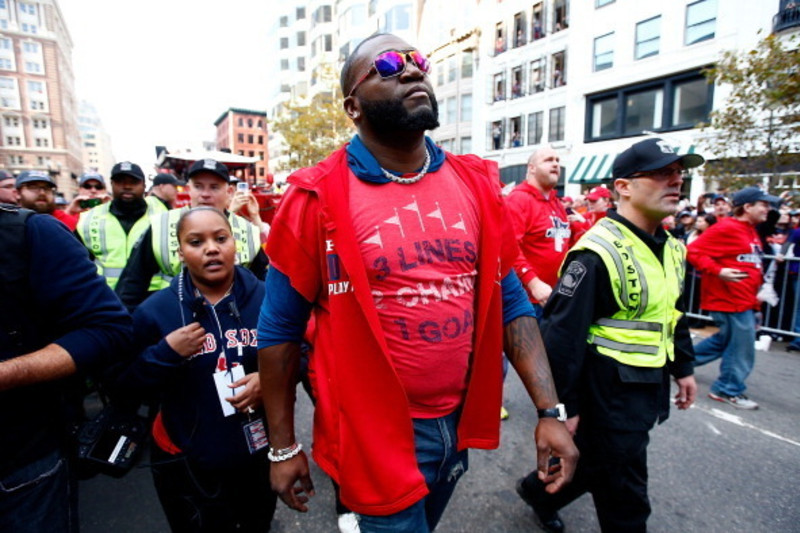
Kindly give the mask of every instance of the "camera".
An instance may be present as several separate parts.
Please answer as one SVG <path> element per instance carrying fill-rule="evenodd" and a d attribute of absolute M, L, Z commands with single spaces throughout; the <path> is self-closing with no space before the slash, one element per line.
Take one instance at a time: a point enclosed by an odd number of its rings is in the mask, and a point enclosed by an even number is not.
<path fill-rule="evenodd" d="M 81 425 L 77 435 L 77 455 L 81 466 L 107 474 L 114 477 L 121 477 L 131 469 L 140 455 L 147 436 L 147 426 L 146 419 L 134 412 L 127 412 L 112 405 L 107 405 L 97 416 Z"/>
<path fill-rule="evenodd" d="M 241 181 L 236 184 L 236 188 L 237 192 L 241 192 L 246 193 L 249 191 L 249 185 L 246 181 Z"/>

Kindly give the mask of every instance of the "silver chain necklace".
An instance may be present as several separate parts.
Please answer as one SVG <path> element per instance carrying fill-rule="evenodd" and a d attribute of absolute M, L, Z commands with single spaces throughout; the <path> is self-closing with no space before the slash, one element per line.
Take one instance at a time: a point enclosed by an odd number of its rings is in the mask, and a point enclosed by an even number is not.
<path fill-rule="evenodd" d="M 431 161 L 431 157 L 429 152 L 426 148 L 426 157 L 421 171 L 416 175 L 408 178 L 400 177 L 392 173 L 381 167 L 382 172 L 386 178 L 396 183 L 406 185 L 415 183 L 421 180 L 427 172 Z"/>

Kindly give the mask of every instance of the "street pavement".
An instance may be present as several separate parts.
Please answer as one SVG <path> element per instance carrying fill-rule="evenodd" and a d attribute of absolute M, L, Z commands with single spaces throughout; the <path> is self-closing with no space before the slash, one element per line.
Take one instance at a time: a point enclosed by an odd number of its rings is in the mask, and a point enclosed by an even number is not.
<path fill-rule="evenodd" d="M 757 411 L 743 411 L 709 399 L 707 393 L 718 372 L 718 362 L 697 369 L 699 396 L 695 406 L 685 412 L 674 409 L 669 420 L 652 431 L 649 451 L 651 514 L 647 529 L 652 532 L 757 533 L 800 533 L 800 354 L 784 352 L 785 343 L 772 343 L 771 352 L 758 352 L 756 366 L 748 381 L 750 397 L 761 405 Z M 536 416 L 521 384 L 512 369 L 505 384 L 505 404 L 512 416 L 502 424 L 502 440 L 500 450 L 470 452 L 470 470 L 461 480 L 436 532 L 443 533 L 507 532 L 540 532 L 530 509 L 516 496 L 513 483 L 536 465 L 532 435 Z M 118 480 L 102 476 L 81 483 L 81 529 L 83 533 L 140 533 L 169 531 L 145 466 Z M 312 476 L 317 491 L 306 514 L 291 511 L 279 501 L 272 529 L 274 533 L 309 533 L 337 531 L 331 482 L 313 463 Z M 599 529 L 591 497 L 587 494 L 561 511 L 569 533 L 597 533 Z M 300 388 L 297 426 L 301 443 L 310 444 L 311 405 Z"/>

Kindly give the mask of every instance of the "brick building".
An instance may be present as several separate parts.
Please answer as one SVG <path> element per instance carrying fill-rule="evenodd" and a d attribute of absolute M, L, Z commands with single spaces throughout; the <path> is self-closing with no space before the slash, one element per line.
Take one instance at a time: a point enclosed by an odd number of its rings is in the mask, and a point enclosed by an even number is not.
<path fill-rule="evenodd" d="M 7 1 L 0 1 L 0 165 L 15 174 L 25 170 L 40 170 L 49 172 L 56 180 L 61 191 L 70 195 L 76 190 L 75 178 L 82 172 L 81 145 L 77 122 L 77 104 L 75 96 L 71 54 L 73 45 L 60 10 L 55 0 L 23 1 Z"/>
<path fill-rule="evenodd" d="M 264 184 L 270 181 L 268 167 L 269 158 L 267 145 L 268 139 L 266 112 L 236 108 L 228 108 L 214 123 L 217 129 L 216 145 L 218 150 L 229 150 L 234 154 L 250 157 L 258 157 L 259 161 L 255 165 L 255 174 L 250 170 L 245 171 L 243 176 L 251 183 Z"/>

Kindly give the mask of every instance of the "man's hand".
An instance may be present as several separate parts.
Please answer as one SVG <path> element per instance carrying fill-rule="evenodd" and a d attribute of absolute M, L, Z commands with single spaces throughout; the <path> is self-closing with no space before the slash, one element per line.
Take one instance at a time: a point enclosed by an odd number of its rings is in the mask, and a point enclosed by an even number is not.
<path fill-rule="evenodd" d="M 739 282 L 749 277 L 748 273 L 737 269 L 729 268 L 722 268 L 718 276 L 724 281 L 729 282 Z"/>
<path fill-rule="evenodd" d="M 553 495 L 572 479 L 577 465 L 579 453 L 564 423 L 560 422 L 553 418 L 544 418 L 539 420 L 535 432 L 535 438 L 537 449 L 537 466 L 539 479 L 546 485 L 545 490 Z M 551 466 L 549 462 L 551 457 L 559 459 L 558 463 Z"/>
<path fill-rule="evenodd" d="M 203 327 L 196 321 L 186 326 L 177 329 L 168 334 L 165 338 L 168 345 L 176 352 L 183 357 L 188 357 L 198 352 L 201 348 L 205 340 L 206 333 Z"/>
<path fill-rule="evenodd" d="M 232 406 L 241 412 L 252 411 L 256 407 L 260 406 L 262 402 L 259 376 L 257 372 L 253 372 L 236 381 L 228 386 L 233 389 L 244 386 L 244 390 L 234 396 L 226 399 Z"/>
<path fill-rule="evenodd" d="M 697 387 L 694 375 L 690 375 L 682 378 L 675 379 L 679 389 L 677 394 L 675 396 L 675 404 L 679 410 L 683 410 L 688 409 L 694 402 L 696 398 Z"/>
<path fill-rule="evenodd" d="M 306 504 L 315 493 L 309 471 L 307 457 L 302 450 L 298 455 L 285 461 L 271 463 L 270 474 L 271 487 L 288 507 L 300 512 L 307 512 L 308 508 Z"/>
<path fill-rule="evenodd" d="M 532 296 L 542 305 L 546 303 L 552 292 L 552 287 L 537 277 L 528 282 L 527 287 Z"/>
<path fill-rule="evenodd" d="M 574 437 L 577 430 L 579 424 L 580 416 L 576 415 L 571 417 L 566 420 L 565 425 L 570 434 Z"/>

